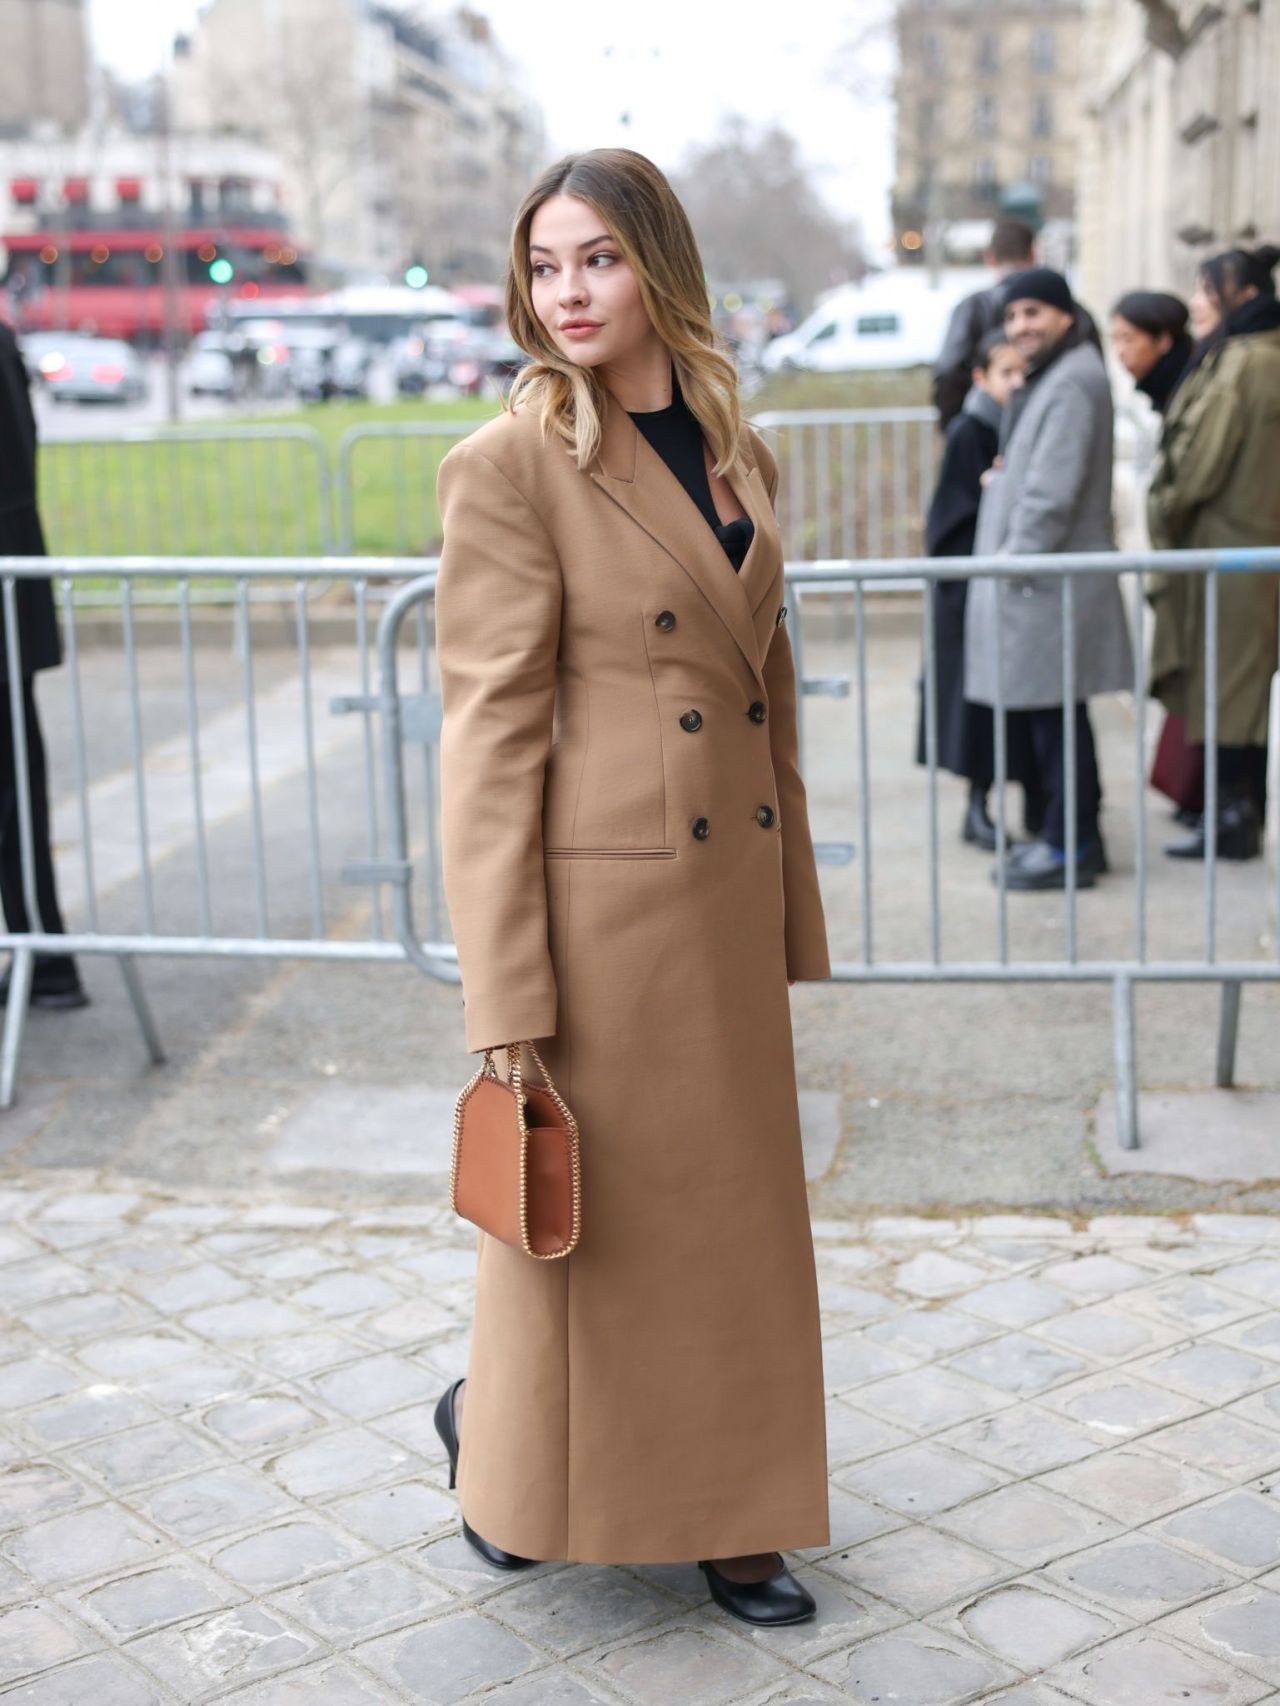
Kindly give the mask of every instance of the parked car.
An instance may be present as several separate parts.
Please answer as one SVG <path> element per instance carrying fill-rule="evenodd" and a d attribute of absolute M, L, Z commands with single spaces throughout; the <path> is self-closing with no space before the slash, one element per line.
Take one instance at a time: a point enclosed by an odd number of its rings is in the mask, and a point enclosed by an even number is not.
<path fill-rule="evenodd" d="M 235 360 L 222 334 L 215 332 L 202 332 L 193 340 L 187 360 L 185 373 L 187 388 L 192 396 L 233 397 L 236 391 Z"/>
<path fill-rule="evenodd" d="M 36 365 L 50 397 L 57 402 L 106 402 L 125 404 L 142 400 L 147 394 L 147 379 L 141 360 L 130 345 L 121 340 L 69 334 L 40 354 Z"/>
<path fill-rule="evenodd" d="M 825 372 L 904 368 L 932 364 L 940 350 L 951 311 L 959 299 L 985 281 L 985 275 L 944 278 L 935 289 L 922 269 L 902 269 L 873 277 L 863 284 L 844 286 L 829 294 L 796 329 L 772 340 L 761 353 L 760 364 L 769 373 L 790 369 Z"/>

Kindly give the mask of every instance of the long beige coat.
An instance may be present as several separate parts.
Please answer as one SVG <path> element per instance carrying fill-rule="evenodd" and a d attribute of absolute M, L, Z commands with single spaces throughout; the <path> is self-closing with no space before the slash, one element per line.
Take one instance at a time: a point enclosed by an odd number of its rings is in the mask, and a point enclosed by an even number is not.
<path fill-rule="evenodd" d="M 449 454 L 439 476 L 445 540 L 437 590 L 445 883 L 462 973 L 468 1048 L 534 1037 L 582 1127 L 584 1236 L 572 1258 L 541 1263 L 483 1236 L 460 1468 L 460 1501 L 470 1524 L 489 1540 L 526 1557 L 594 1562 L 670 1562 L 823 1544 L 828 1532 L 820 1326 L 798 1119 L 787 981 L 830 974 L 824 922 L 796 748 L 796 688 L 783 608 L 782 552 L 771 506 L 777 466 L 754 433 L 728 478 L 757 531 L 740 576 L 692 501 L 618 404 L 610 402 L 600 456 L 587 472 L 522 409 L 487 424 Z"/>

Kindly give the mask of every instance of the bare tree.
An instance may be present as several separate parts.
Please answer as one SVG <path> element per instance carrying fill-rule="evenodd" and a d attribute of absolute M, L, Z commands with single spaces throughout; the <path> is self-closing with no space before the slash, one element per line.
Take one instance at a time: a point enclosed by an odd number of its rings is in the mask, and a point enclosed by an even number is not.
<path fill-rule="evenodd" d="M 717 279 L 743 281 L 769 278 L 782 280 L 797 307 L 806 308 L 818 291 L 865 271 L 857 228 L 837 217 L 821 199 L 795 138 L 780 127 L 755 128 L 742 116 L 726 117 L 713 141 L 690 147 L 673 179 L 694 225 L 707 271 Z"/>

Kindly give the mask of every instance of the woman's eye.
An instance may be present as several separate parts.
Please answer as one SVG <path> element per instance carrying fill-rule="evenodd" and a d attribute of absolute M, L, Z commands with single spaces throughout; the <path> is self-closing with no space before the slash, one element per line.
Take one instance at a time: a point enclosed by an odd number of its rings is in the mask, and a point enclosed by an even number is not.
<path fill-rule="evenodd" d="M 617 258 L 606 252 L 597 252 L 591 256 L 591 263 L 598 261 L 610 264 Z"/>
<path fill-rule="evenodd" d="M 538 278 L 546 276 L 550 270 L 549 266 L 545 263 L 537 263 L 531 269 L 533 277 Z"/>

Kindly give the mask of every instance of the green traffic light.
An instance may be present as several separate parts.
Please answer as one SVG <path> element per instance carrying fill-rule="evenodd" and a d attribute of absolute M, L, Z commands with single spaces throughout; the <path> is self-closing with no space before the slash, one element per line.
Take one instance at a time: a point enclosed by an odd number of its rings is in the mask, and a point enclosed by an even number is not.
<path fill-rule="evenodd" d="M 209 269 L 209 275 L 212 282 L 219 284 L 225 284 L 230 282 L 234 276 L 234 268 L 231 262 L 224 258 L 218 258 L 211 263 Z"/>
<path fill-rule="evenodd" d="M 414 289 L 421 289 L 427 285 L 429 278 L 428 269 L 420 265 L 413 265 L 407 269 L 404 276 L 406 285 Z"/>

